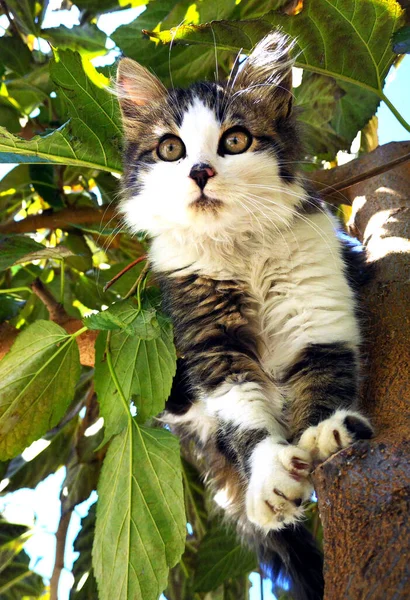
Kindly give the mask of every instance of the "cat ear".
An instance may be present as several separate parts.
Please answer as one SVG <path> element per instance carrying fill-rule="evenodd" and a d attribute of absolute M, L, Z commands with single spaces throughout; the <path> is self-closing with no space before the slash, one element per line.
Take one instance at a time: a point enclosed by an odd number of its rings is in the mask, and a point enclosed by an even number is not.
<path fill-rule="evenodd" d="M 289 37 L 279 32 L 272 32 L 260 41 L 254 48 L 245 62 L 235 82 L 235 90 L 239 89 L 239 93 L 249 94 L 257 102 L 268 102 L 277 117 L 286 117 L 290 115 L 292 108 L 292 68 L 295 60 L 291 58 L 291 51 L 295 44 Z"/>
<path fill-rule="evenodd" d="M 119 61 L 117 72 L 117 77 L 115 87 L 115 92 L 119 100 L 125 127 L 127 127 L 127 121 L 137 118 L 142 107 L 161 100 L 166 96 L 167 91 L 159 79 L 134 60 L 128 58 L 124 58 Z"/>

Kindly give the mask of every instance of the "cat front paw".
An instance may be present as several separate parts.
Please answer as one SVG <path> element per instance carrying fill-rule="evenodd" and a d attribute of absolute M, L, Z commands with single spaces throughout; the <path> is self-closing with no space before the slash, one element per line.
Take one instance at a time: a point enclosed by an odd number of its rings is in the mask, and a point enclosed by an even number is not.
<path fill-rule="evenodd" d="M 309 499 L 313 490 L 312 486 L 308 478 L 311 468 L 311 461 L 309 453 L 295 446 L 276 442 L 271 438 L 267 438 L 257 445 L 251 456 L 251 474 L 246 495 L 246 509 L 248 520 L 266 532 L 280 529 L 287 525 L 295 522 L 303 516 L 303 503 Z"/>
<path fill-rule="evenodd" d="M 321 422 L 316 426 L 309 427 L 302 435 L 298 443 L 298 447 L 310 453 L 312 459 L 323 461 L 340 450 L 349 446 L 361 439 L 370 439 L 373 435 L 373 430 L 368 420 L 358 412 L 343 410 L 338 410 L 330 417 Z"/>

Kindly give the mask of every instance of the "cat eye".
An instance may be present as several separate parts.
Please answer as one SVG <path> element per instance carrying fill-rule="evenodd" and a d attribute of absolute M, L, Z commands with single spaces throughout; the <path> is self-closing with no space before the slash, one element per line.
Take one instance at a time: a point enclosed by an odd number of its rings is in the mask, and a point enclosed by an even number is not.
<path fill-rule="evenodd" d="M 158 156 L 161 160 L 171 162 L 176 161 L 185 156 L 185 145 L 179 137 L 172 135 L 168 135 L 162 139 L 157 148 L 157 152 Z"/>
<path fill-rule="evenodd" d="M 230 155 L 243 153 L 249 148 L 252 142 L 252 137 L 250 133 L 245 129 L 241 127 L 233 127 L 224 133 L 220 140 L 219 149 L 218 149 L 220 154 L 230 154 Z"/>

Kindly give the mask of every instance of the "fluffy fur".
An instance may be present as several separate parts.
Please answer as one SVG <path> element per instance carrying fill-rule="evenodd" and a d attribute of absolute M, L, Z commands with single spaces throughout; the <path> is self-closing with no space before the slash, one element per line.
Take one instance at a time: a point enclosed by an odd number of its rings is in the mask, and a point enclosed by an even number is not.
<path fill-rule="evenodd" d="M 166 90 L 147 70 L 125 58 L 119 65 L 117 87 L 122 109 L 127 143 L 124 158 L 124 198 L 121 209 L 131 231 L 147 230 L 152 239 L 150 259 L 163 290 L 165 307 L 173 319 L 176 343 L 181 357 L 174 386 L 163 417 L 182 435 L 194 439 L 212 487 L 243 537 L 258 548 L 261 560 L 275 577 L 282 571 L 293 579 L 295 598 L 316 600 L 322 596 L 321 558 L 307 532 L 297 523 L 303 516 L 303 504 L 313 493 L 309 475 L 314 459 L 323 460 L 341 448 L 371 435 L 370 424 L 357 410 L 358 350 L 360 339 L 353 286 L 346 270 L 347 246 L 337 234 L 337 221 L 308 189 L 296 170 L 301 148 L 292 111 L 290 41 L 274 32 L 256 47 L 237 76 L 226 83 L 198 83 L 185 90 Z M 242 153 L 228 154 L 222 144 L 224 133 L 237 126 L 251 134 L 250 147 Z M 162 161 L 157 152 L 158 144 L 170 134 L 182 140 L 186 153 L 174 162 Z M 191 173 L 200 169 L 206 174 L 206 184 L 203 190 Z"/>

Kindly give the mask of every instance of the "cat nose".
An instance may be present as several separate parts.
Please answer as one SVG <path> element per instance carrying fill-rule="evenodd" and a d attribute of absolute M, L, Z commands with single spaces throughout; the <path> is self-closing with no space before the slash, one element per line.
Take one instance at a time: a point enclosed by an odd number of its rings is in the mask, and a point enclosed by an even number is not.
<path fill-rule="evenodd" d="M 197 184 L 201 190 L 203 190 L 209 178 L 210 178 L 216 175 L 215 170 L 208 164 L 200 163 L 193 166 L 190 172 L 189 177 L 193 179 Z"/>

